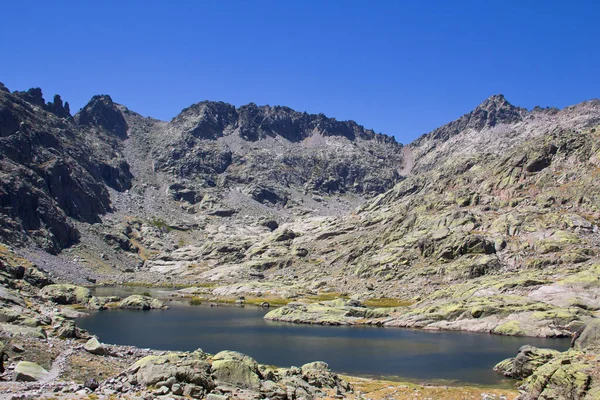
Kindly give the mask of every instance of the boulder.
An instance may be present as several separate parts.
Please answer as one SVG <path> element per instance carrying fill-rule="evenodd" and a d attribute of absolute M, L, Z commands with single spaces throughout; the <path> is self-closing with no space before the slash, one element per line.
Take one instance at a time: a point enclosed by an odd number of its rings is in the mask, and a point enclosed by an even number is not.
<path fill-rule="evenodd" d="M 141 310 L 158 309 L 162 309 L 166 308 L 163 302 L 157 299 L 151 297 L 139 295 L 131 295 L 118 303 L 118 308 L 125 309 L 136 309 Z"/>
<path fill-rule="evenodd" d="M 582 331 L 575 336 L 577 336 L 574 341 L 574 346 L 576 349 L 583 350 L 600 349 L 600 320 L 594 319 L 588 322 L 584 327 Z"/>
<path fill-rule="evenodd" d="M 84 349 L 88 352 L 92 354 L 101 355 L 105 355 L 107 354 L 107 350 L 102 343 L 101 343 L 94 337 L 93 337 L 88 340 L 84 346 Z"/>
<path fill-rule="evenodd" d="M 213 376 L 218 381 L 230 384 L 239 387 L 256 390 L 260 389 L 260 380 L 257 362 L 250 357 L 238 352 L 230 351 L 222 351 L 214 356 L 211 371 Z"/>
<path fill-rule="evenodd" d="M 41 292 L 42 297 L 47 300 L 53 301 L 58 304 L 87 304 L 91 297 L 91 291 L 87 288 L 79 286 L 67 284 L 53 284 L 44 287 Z"/>
<path fill-rule="evenodd" d="M 328 364 L 324 362 L 317 361 L 305 364 L 301 368 L 303 377 L 306 382 L 313 386 L 320 388 L 333 388 L 337 386 L 337 376 L 333 375 L 330 370 Z"/>
<path fill-rule="evenodd" d="M 40 380 L 47 376 L 48 371 L 39 365 L 35 363 L 26 361 L 20 361 L 16 366 L 13 372 L 13 381 L 31 382 Z"/>
<path fill-rule="evenodd" d="M 53 334 L 58 337 L 64 339 L 86 338 L 87 332 L 77 327 L 74 321 L 70 320 L 60 319 L 57 318 L 57 325 L 53 329 Z"/>
<path fill-rule="evenodd" d="M 131 377 L 141 384 L 147 386 L 156 386 L 159 382 L 164 383 L 168 381 L 175 383 L 186 384 L 186 388 L 190 386 L 198 387 L 200 392 L 205 391 L 211 391 L 214 387 L 214 383 L 210 374 L 210 365 L 206 360 L 206 354 L 200 351 L 196 351 L 191 353 L 169 353 L 159 356 L 148 356 L 139 360 L 126 371 Z M 171 378 L 175 378 L 174 382 Z"/>

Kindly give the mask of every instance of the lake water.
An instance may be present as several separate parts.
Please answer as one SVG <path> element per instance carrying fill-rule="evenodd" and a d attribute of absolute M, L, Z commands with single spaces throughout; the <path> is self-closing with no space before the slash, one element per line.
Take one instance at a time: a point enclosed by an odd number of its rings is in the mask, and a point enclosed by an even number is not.
<path fill-rule="evenodd" d="M 327 362 L 333 371 L 355 375 L 399 378 L 421 382 L 443 381 L 492 385 L 506 384 L 507 380 L 492 371 L 492 367 L 502 359 L 516 355 L 520 346 L 527 344 L 564 350 L 569 347 L 570 339 L 521 338 L 462 332 L 432 332 L 397 328 L 318 326 L 271 322 L 262 318 L 267 311 L 256 307 L 224 307 L 192 306 L 172 301 L 170 310 L 151 310 L 147 311 L 115 310 L 97 312 L 76 321 L 79 326 L 97 335 L 102 342 L 159 349 L 188 351 L 200 348 L 212 354 L 226 349 L 239 351 L 255 358 L 259 363 L 280 366 L 300 366 L 305 363 L 318 360 Z M 114 294 L 107 290 L 99 290 L 98 295 Z"/>

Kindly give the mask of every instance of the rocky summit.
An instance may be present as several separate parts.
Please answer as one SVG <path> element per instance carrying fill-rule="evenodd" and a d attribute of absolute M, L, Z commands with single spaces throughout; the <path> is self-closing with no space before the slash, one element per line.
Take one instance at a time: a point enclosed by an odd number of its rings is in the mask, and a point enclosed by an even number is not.
<path fill-rule="evenodd" d="M 217 399 L 229 396 L 284 399 L 352 396 L 352 386 L 319 362 L 291 368 L 269 368 L 240 353 L 168 352 L 104 345 L 74 324 L 72 318 L 86 308 L 166 309 L 160 300 L 138 295 L 124 299 L 92 296 L 87 284 L 122 284 L 179 287 L 178 295 L 200 301 L 277 306 L 265 318 L 297 323 L 399 327 L 471 331 L 516 336 L 575 337 L 573 349 L 563 352 L 524 346 L 515 357 L 496 365 L 497 372 L 523 381 L 520 398 L 597 398 L 600 386 L 598 370 L 598 319 L 600 307 L 600 183 L 600 101 L 592 100 L 562 109 L 516 107 L 501 95 L 493 95 L 467 114 L 405 145 L 353 122 L 300 112 L 281 106 L 234 105 L 205 101 L 189 106 L 169 122 L 144 117 L 100 94 L 74 115 L 58 94 L 48 103 L 39 88 L 12 92 L 0 84 L 0 204 L 1 328 L 3 341 L 18 343 L 6 346 L 14 385 L 0 390 L 31 390 L 35 398 L 48 389 L 82 395 L 97 390 L 107 396 L 127 393 Z M 112 376 L 86 373 L 83 364 L 98 363 L 96 370 Z M 52 345 L 50 353 L 34 352 L 42 343 Z M 77 382 L 71 392 L 63 382 Z"/>

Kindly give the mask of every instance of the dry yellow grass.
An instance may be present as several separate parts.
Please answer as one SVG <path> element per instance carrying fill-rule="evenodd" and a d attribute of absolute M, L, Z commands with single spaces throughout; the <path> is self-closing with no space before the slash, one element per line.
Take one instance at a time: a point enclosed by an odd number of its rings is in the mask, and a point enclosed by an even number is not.
<path fill-rule="evenodd" d="M 367 299 L 361 302 L 366 306 L 375 308 L 390 307 L 405 307 L 414 304 L 414 302 L 410 300 L 406 300 L 393 298 L 380 298 L 376 299 Z"/>
<path fill-rule="evenodd" d="M 481 399 L 484 393 L 498 399 L 503 395 L 507 399 L 512 400 L 517 398 L 518 394 L 516 390 L 497 388 L 466 386 L 424 386 L 411 383 L 379 380 L 346 376 L 342 377 L 354 386 L 354 394 L 348 394 L 345 398 L 352 399 L 367 398 L 372 400 L 395 399 L 411 399 L 460 400 Z"/>

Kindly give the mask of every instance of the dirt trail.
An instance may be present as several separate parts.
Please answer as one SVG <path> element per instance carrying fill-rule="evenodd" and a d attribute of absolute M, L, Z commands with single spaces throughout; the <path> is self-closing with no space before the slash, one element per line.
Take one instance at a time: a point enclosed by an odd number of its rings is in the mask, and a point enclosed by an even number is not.
<path fill-rule="evenodd" d="M 65 371 L 68 365 L 67 359 L 72 355 L 74 351 L 73 348 L 69 348 L 58 355 L 52 364 L 52 366 L 47 375 L 38 382 L 43 384 L 52 382 L 59 378 L 61 374 Z"/>

